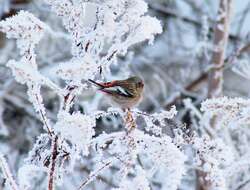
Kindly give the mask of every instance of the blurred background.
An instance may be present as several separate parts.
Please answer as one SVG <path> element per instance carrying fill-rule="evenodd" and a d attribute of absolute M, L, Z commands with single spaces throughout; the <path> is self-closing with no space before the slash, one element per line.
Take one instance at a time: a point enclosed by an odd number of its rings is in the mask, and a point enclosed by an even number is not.
<path fill-rule="evenodd" d="M 155 42 L 151 45 L 146 42 L 133 46 L 125 57 L 119 57 L 119 64 L 112 66 L 112 72 L 110 76 L 106 76 L 106 80 L 111 80 L 119 78 L 125 78 L 129 75 L 138 75 L 144 79 L 146 86 L 143 102 L 139 105 L 141 110 L 151 113 L 164 109 L 168 110 L 173 105 L 177 105 L 178 115 L 174 123 L 186 123 L 188 127 L 192 122 L 189 112 L 183 104 L 183 100 L 189 98 L 199 108 L 201 102 L 207 98 L 208 90 L 208 72 L 212 57 L 214 28 L 217 16 L 219 1 L 215 0 L 147 0 L 150 15 L 157 17 L 163 26 L 163 33 L 155 37 Z M 42 131 L 42 124 L 35 112 L 26 94 L 26 87 L 16 83 L 5 63 L 10 59 L 18 59 L 18 52 L 15 41 L 7 40 L 5 34 L 0 33 L 0 150 L 10 158 L 10 164 L 14 171 L 18 168 L 32 146 L 36 138 Z M 67 33 L 61 23 L 61 19 L 51 12 L 48 6 L 44 5 L 42 0 L 0 0 L 0 20 L 7 18 L 15 14 L 20 10 L 28 10 L 39 18 L 60 34 L 57 38 L 46 36 L 41 40 L 36 52 L 40 71 L 45 75 L 51 78 L 53 69 L 59 62 L 68 61 L 71 57 L 71 44 Z M 250 0 L 238 1 L 234 0 L 232 4 L 232 11 L 228 45 L 225 56 L 228 61 L 241 46 L 250 43 Z M 244 51 L 232 62 L 223 69 L 224 75 L 223 94 L 230 97 L 249 97 L 249 82 L 236 72 L 234 72 L 235 64 L 249 62 L 249 51 Z M 89 112 L 93 109 L 105 110 L 109 105 L 102 96 L 89 91 L 78 98 L 73 110 Z M 48 110 L 48 115 L 51 120 L 55 121 L 59 104 L 58 99 L 49 89 L 42 89 L 45 100 L 45 105 Z M 98 122 L 97 131 L 105 131 L 119 130 L 121 126 L 118 118 L 108 117 Z M 0 190 L 3 182 L 0 177 Z M 58 78 L 51 79 L 60 83 Z"/>

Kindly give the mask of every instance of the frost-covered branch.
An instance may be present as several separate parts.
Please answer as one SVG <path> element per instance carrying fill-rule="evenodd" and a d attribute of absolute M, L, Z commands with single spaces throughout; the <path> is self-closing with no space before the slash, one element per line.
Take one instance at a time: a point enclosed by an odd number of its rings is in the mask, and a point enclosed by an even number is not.
<path fill-rule="evenodd" d="M 51 149 L 52 147 L 51 154 L 50 165 L 49 169 L 50 168 L 48 173 L 49 178 L 48 183 L 48 190 L 53 190 L 54 188 L 54 178 L 56 166 L 56 161 L 58 153 L 57 151 L 58 147 L 58 138 L 56 135 L 54 138 L 53 136 L 52 142 Z"/>
<path fill-rule="evenodd" d="M 78 190 L 82 189 L 88 184 L 96 178 L 97 178 L 100 173 L 101 172 L 105 169 L 109 167 L 110 167 L 110 166 L 112 163 L 112 161 L 107 161 L 105 162 L 101 165 L 101 166 L 91 173 L 83 183 L 79 186 Z"/>
<path fill-rule="evenodd" d="M 19 190 L 19 188 L 12 174 L 6 161 L 6 160 L 2 154 L 1 152 L 0 155 L 0 168 L 2 172 L 5 179 L 6 179 L 12 190 Z"/>

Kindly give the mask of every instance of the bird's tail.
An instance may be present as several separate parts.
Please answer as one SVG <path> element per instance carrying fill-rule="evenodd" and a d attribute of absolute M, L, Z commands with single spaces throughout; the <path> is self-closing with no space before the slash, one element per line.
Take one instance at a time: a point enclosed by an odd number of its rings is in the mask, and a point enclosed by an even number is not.
<path fill-rule="evenodd" d="M 101 89 L 105 88 L 105 86 L 99 83 L 94 81 L 95 80 L 89 79 L 88 80 L 88 81 Z"/>

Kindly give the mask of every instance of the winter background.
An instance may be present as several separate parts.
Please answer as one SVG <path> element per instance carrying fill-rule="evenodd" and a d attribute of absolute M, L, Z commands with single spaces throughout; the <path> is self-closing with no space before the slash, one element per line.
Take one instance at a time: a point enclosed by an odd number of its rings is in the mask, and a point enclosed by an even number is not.
<path fill-rule="evenodd" d="M 250 185 L 250 84 L 250 34 L 250 0 L 127 0 L 0 0 L 0 189 L 7 190 L 131 190 L 250 190 Z M 100 81 L 107 81 L 126 78 L 134 75 L 142 77 L 145 83 L 144 97 L 139 106 L 125 113 L 118 108 L 112 107 L 108 100 L 87 82 L 88 78 Z M 133 131 L 127 131 L 131 126 L 137 126 Z"/>

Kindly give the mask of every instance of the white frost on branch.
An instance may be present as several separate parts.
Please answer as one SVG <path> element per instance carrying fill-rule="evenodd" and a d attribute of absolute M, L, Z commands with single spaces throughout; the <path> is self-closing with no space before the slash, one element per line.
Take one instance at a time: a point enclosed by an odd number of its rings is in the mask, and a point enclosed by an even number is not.
<path fill-rule="evenodd" d="M 29 86 L 33 84 L 41 84 L 42 82 L 43 77 L 42 76 L 38 71 L 36 67 L 36 65 L 32 65 L 31 62 L 24 57 L 19 61 L 11 60 L 6 65 L 12 69 L 12 72 L 15 77 L 16 81 L 22 84 L 26 84 Z"/>
<path fill-rule="evenodd" d="M 82 156 L 88 155 L 90 148 L 96 148 L 96 156 L 92 161 L 98 160 L 97 165 L 103 163 L 98 159 L 106 156 L 121 163 L 118 169 L 123 175 L 122 179 L 129 178 L 128 174 L 135 168 L 138 170 L 133 180 L 125 181 L 121 180 L 120 188 L 127 189 L 131 186 L 135 189 L 150 190 L 149 181 L 163 170 L 164 175 L 161 176 L 163 182 L 162 188 L 172 190 L 176 190 L 180 183 L 185 170 L 184 164 L 186 157 L 169 136 L 157 137 L 149 135 L 137 129 L 130 133 L 122 132 L 114 132 L 110 134 L 103 134 L 93 138 L 95 132 L 96 118 L 102 117 L 113 114 L 122 114 L 116 110 L 109 110 L 105 112 L 95 112 L 89 115 L 77 112 L 70 114 L 68 104 L 72 105 L 75 97 L 83 89 L 77 85 L 84 79 L 93 78 L 103 69 L 104 74 L 108 73 L 110 64 L 115 63 L 117 55 L 125 55 L 130 46 L 147 40 L 151 43 L 155 35 L 163 32 L 160 23 L 156 18 L 146 15 L 148 5 L 142 0 L 45 0 L 56 14 L 62 18 L 64 26 L 71 36 L 73 57 L 67 62 L 59 64 L 54 72 L 67 83 L 64 94 L 60 98 L 65 107 L 61 106 L 57 120 L 52 131 L 49 125 L 43 100 L 40 91 L 42 85 L 50 86 L 55 91 L 60 90 L 54 83 L 39 73 L 34 49 L 41 39 L 46 29 L 51 33 L 51 29 L 28 12 L 21 11 L 18 15 L 1 22 L 1 30 L 7 33 L 8 37 L 16 38 L 22 57 L 20 61 L 11 61 L 7 64 L 12 70 L 17 81 L 28 86 L 28 95 L 36 110 L 40 114 L 45 126 L 53 132 L 47 135 L 40 135 L 34 147 L 30 152 L 25 164 L 19 171 L 20 180 L 23 179 L 22 188 L 28 188 L 32 183 L 33 177 L 37 177 L 32 172 L 48 170 L 52 158 L 51 151 L 51 136 L 56 135 L 58 139 L 56 154 L 55 173 L 57 177 L 64 173 L 74 171 L 77 159 L 85 160 Z M 177 113 L 176 108 L 172 107 L 170 111 L 163 111 L 149 115 L 145 113 L 134 115 L 143 117 L 150 129 L 155 134 L 161 135 L 161 131 L 157 131 L 157 127 L 165 125 L 167 119 L 172 119 Z M 102 169 L 111 166 L 111 161 L 91 172 L 87 182 L 89 182 L 96 178 Z M 137 169 L 138 157 L 148 161 L 146 169 Z"/>
<path fill-rule="evenodd" d="M 81 153 L 84 155 L 88 155 L 89 152 L 88 149 L 92 138 L 95 133 L 94 128 L 96 124 L 96 119 L 87 115 L 84 115 L 80 113 L 76 113 L 70 114 L 66 112 L 62 111 L 58 116 L 58 122 L 54 125 L 55 132 L 59 134 L 62 138 L 63 139 L 72 143 L 72 144 L 75 148 L 76 153 Z"/>
<path fill-rule="evenodd" d="M 130 189 L 137 190 L 150 190 L 150 185 L 148 180 L 146 176 L 146 172 L 141 168 L 138 168 L 136 172 L 136 176 L 135 178 L 131 180 L 127 179 L 121 182 L 121 184 L 119 188 L 111 189 L 114 190 L 126 190 Z"/>
<path fill-rule="evenodd" d="M 34 55 L 27 54 L 29 55 L 27 56 L 31 56 L 31 59 L 27 59 L 26 56 L 23 56 L 20 61 L 10 60 L 7 64 L 8 67 L 10 67 L 16 79 L 16 81 L 22 84 L 26 84 L 28 88 L 27 93 L 30 101 L 33 105 L 35 109 L 36 112 L 40 114 L 41 119 L 43 122 L 45 130 L 50 131 L 49 120 L 45 117 L 46 113 L 46 111 L 43 103 L 43 99 L 40 92 L 41 86 L 44 82 L 45 85 L 45 83 L 54 88 L 54 83 L 44 77 L 39 73 L 37 69 L 37 65 L 34 59 Z"/>
<path fill-rule="evenodd" d="M 186 159 L 186 157 L 174 144 L 169 136 L 165 136 L 161 138 L 148 135 L 138 131 L 134 137 L 136 142 L 139 144 L 137 145 L 138 149 L 137 152 L 144 156 L 144 159 L 147 159 L 151 165 L 151 169 L 165 170 L 163 171 L 166 172 L 163 185 L 166 189 L 175 190 L 179 185 L 182 177 L 185 172 L 185 168 L 184 163 Z"/>
<path fill-rule="evenodd" d="M 137 159 L 141 159 L 142 167 L 148 168 L 144 170 L 148 179 L 152 179 L 156 175 L 156 179 L 160 179 L 160 180 L 165 182 L 163 183 L 164 189 L 175 190 L 180 184 L 182 177 L 185 172 L 185 167 L 184 163 L 186 159 L 186 157 L 182 151 L 174 144 L 169 136 L 159 137 L 152 136 L 144 133 L 136 128 L 132 133 L 128 135 L 124 132 L 125 133 L 113 133 L 108 135 L 106 134 L 95 138 L 95 146 L 99 153 L 105 150 L 116 157 L 121 163 L 120 165 L 121 171 L 130 172 L 132 167 L 136 167 Z M 131 180 L 130 181 L 127 185 L 134 184 Z M 164 175 L 159 175 L 159 173 L 164 173 Z M 123 181 L 127 178 L 123 176 Z M 124 183 L 121 183 L 121 187 L 123 187 Z"/>
<path fill-rule="evenodd" d="M 47 159 L 50 154 L 50 149 L 48 148 L 50 144 L 50 138 L 48 134 L 41 134 L 36 140 L 35 144 L 34 144 L 32 149 L 29 152 L 28 156 L 25 160 L 25 163 L 28 165 L 35 165 L 42 168 L 44 167 L 44 163 L 46 159 Z"/>
<path fill-rule="evenodd" d="M 167 174 L 163 177 L 160 178 L 164 178 L 163 189 L 175 190 L 180 184 L 181 179 L 183 175 L 184 173 L 185 175 L 185 168 L 184 163 L 186 159 L 186 156 L 173 144 L 172 140 L 169 136 L 165 136 L 161 138 L 152 136 L 139 132 L 136 136 L 135 138 L 138 143 L 138 152 L 145 156 L 146 159 L 149 159 L 149 162 L 151 162 L 152 169 L 155 168 L 159 169 L 160 171 L 163 170 Z"/>
<path fill-rule="evenodd" d="M 47 171 L 47 168 L 38 166 L 37 165 L 29 164 L 24 164 L 18 171 L 18 179 L 20 186 L 22 189 L 27 190 L 34 188 L 34 181 L 38 179 L 43 177 L 43 175 L 45 175 Z"/>
<path fill-rule="evenodd" d="M 212 139 L 211 140 L 208 136 L 204 136 L 199 138 L 195 137 L 193 141 L 193 147 L 196 152 L 196 156 L 195 161 L 197 165 L 201 167 L 202 171 L 204 171 L 206 175 L 204 179 L 211 185 L 212 189 L 225 190 L 227 189 L 225 174 L 226 170 L 224 169 L 229 166 L 233 163 L 234 159 L 234 155 L 231 150 L 230 147 L 225 144 L 220 138 Z"/>
<path fill-rule="evenodd" d="M 84 61 L 80 59 L 76 58 L 74 58 L 69 61 L 64 63 L 60 63 L 58 67 L 55 70 L 56 75 L 65 80 L 69 80 L 80 81 L 84 78 L 85 79 L 91 78 L 95 75 L 98 70 L 98 65 L 96 64 L 92 64 L 93 62 L 92 58 L 86 55 L 84 58 Z"/>
<path fill-rule="evenodd" d="M 161 122 L 162 122 L 166 119 L 173 119 L 174 117 L 175 115 L 176 117 L 177 111 L 175 106 L 172 106 L 170 110 L 168 111 L 163 110 L 159 113 L 156 113 L 152 114 L 152 116 Z"/>
<path fill-rule="evenodd" d="M 147 10 L 147 4 L 142 0 L 123 0 L 119 1 L 115 0 L 102 1 L 98 0 L 82 0 L 78 1 L 62 0 L 45 0 L 46 3 L 50 5 L 53 11 L 62 18 L 65 27 L 71 35 L 72 39 L 72 50 L 73 58 L 67 65 L 58 67 L 62 76 L 65 78 L 71 77 L 72 73 L 84 73 L 87 67 L 87 74 L 81 75 L 73 79 L 69 79 L 78 82 L 82 79 L 94 78 L 94 77 L 101 69 L 105 73 L 109 72 L 109 65 L 116 62 L 116 58 L 118 54 L 125 55 L 130 46 L 145 40 L 153 41 L 154 35 L 161 33 L 162 29 L 159 21 L 155 18 L 144 15 Z"/>
<path fill-rule="evenodd" d="M 3 176 L 6 180 L 9 185 L 12 189 L 13 190 L 19 190 L 19 188 L 15 181 L 13 176 L 8 165 L 6 160 L 0 151 L 0 170 L 3 175 Z"/>
<path fill-rule="evenodd" d="M 134 114 L 134 116 L 135 118 L 140 116 L 141 117 L 143 118 L 146 123 L 145 130 L 148 131 L 149 131 L 156 135 L 161 135 L 162 133 L 162 126 L 164 126 L 166 125 L 165 120 L 168 119 L 173 119 L 174 117 L 177 113 L 176 107 L 174 106 L 173 105 L 169 111 L 162 110 L 158 113 L 148 114 L 145 112 L 140 112 L 140 110 L 135 109 L 132 111 Z"/>
<path fill-rule="evenodd" d="M 20 11 L 18 14 L 12 17 L 0 22 L 0 31 L 6 33 L 8 38 L 13 38 L 17 39 L 17 45 L 20 50 L 22 55 L 27 51 L 33 51 L 34 46 L 37 45 L 43 36 L 45 31 L 48 29 L 47 25 L 42 22 L 38 19 L 32 14 L 26 11 Z"/>
<path fill-rule="evenodd" d="M 250 123 L 250 119 L 249 115 L 250 111 L 250 100 L 241 98 L 233 98 L 221 97 L 223 98 L 209 99 L 203 102 L 201 107 L 201 111 L 205 112 L 203 117 L 208 117 L 210 118 L 214 116 L 218 117 L 220 118 L 219 123 L 222 127 L 230 125 L 231 126 L 236 126 L 236 127 L 241 124 L 245 125 Z"/>

